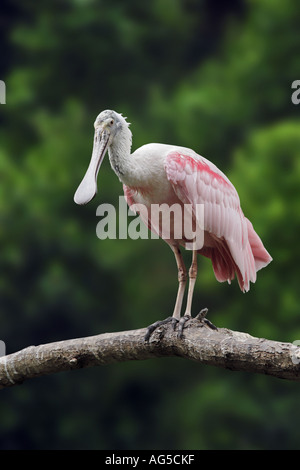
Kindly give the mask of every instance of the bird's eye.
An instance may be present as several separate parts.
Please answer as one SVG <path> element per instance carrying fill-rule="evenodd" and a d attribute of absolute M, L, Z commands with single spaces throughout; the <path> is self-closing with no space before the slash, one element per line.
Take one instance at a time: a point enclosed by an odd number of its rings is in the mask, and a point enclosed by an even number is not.
<path fill-rule="evenodd" d="M 113 119 L 110 121 L 110 125 L 113 125 L 114 124 L 114 120 Z"/>

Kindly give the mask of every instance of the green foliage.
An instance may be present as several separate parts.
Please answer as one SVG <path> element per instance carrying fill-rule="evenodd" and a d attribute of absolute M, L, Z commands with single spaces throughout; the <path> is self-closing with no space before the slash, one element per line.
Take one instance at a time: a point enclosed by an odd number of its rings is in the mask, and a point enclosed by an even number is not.
<path fill-rule="evenodd" d="M 0 37 L 11 58 L 3 62 L 3 76 L 7 89 L 7 104 L 1 106 L 0 151 L 0 242 L 2 247 L 0 261 L 0 338 L 6 342 L 8 354 L 29 345 L 110 331 L 143 327 L 172 313 L 177 287 L 177 272 L 172 253 L 162 240 L 99 240 L 96 236 L 96 207 L 103 202 L 117 204 L 123 189 L 106 160 L 101 168 L 97 198 L 85 207 L 74 206 L 73 195 L 87 167 L 92 146 L 93 120 L 102 109 L 109 108 L 122 112 L 132 124 L 134 149 L 147 142 L 166 142 L 190 147 L 214 162 L 229 176 L 237 188 L 245 214 L 252 222 L 274 260 L 270 266 L 258 273 L 258 282 L 243 296 L 235 282 L 231 285 L 216 283 L 209 260 L 201 259 L 194 301 L 194 314 L 207 305 L 212 321 L 218 325 L 281 341 L 293 341 L 300 338 L 298 277 L 299 273 L 300 177 L 300 132 L 299 109 L 291 103 L 291 82 L 299 77 L 299 6 L 291 0 L 215 2 L 187 0 L 142 2 L 136 0 L 107 2 L 92 0 L 30 2 L 4 2 L 6 26 Z M 247 374 L 236 374 L 174 359 L 112 365 L 105 368 L 78 371 L 39 379 L 0 393 L 0 448 L 99 449 L 182 449 L 289 449 L 299 447 L 299 385 Z M 190 263 L 190 253 L 184 253 L 185 260 Z"/>
<path fill-rule="evenodd" d="M 300 253 L 297 241 L 300 224 L 300 165 L 300 121 L 286 121 L 253 132 L 247 144 L 235 154 L 233 179 L 239 191 L 241 200 L 245 201 L 244 212 L 254 223 L 257 230 L 261 235 L 266 247 L 271 251 L 274 260 L 270 268 L 258 273 L 258 281 L 254 288 L 255 294 L 249 298 L 248 308 L 255 310 L 255 306 L 259 297 L 261 309 L 265 312 L 260 321 L 254 325 L 254 334 L 271 337 L 276 340 L 289 341 L 296 340 L 300 333 L 298 315 L 298 307 L 300 299 L 297 287 L 297 268 L 300 261 Z M 273 289 L 276 284 L 280 284 L 280 289 Z M 285 328 L 277 328 L 280 323 Z M 242 308 L 240 300 L 238 308 Z"/>

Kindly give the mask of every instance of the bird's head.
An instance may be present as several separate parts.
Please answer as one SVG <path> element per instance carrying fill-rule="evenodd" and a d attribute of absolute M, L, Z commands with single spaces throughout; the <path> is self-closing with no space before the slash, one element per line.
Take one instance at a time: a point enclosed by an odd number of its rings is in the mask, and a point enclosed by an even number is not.
<path fill-rule="evenodd" d="M 77 204 L 82 205 L 86 204 L 97 194 L 97 178 L 99 170 L 107 149 L 115 142 L 120 139 L 122 135 L 122 131 L 127 130 L 130 132 L 128 128 L 128 124 L 122 115 L 112 110 L 105 110 L 98 115 L 94 123 L 94 128 L 95 128 L 93 149 L 90 163 L 85 175 L 78 188 L 74 196 L 74 200 Z"/>
<path fill-rule="evenodd" d="M 125 124 L 127 126 L 126 120 L 124 119 L 122 115 L 112 110 L 105 110 L 100 113 L 97 117 L 94 123 L 95 133 L 95 138 L 101 137 L 99 139 L 107 140 L 108 146 L 112 143 L 114 139 Z"/>

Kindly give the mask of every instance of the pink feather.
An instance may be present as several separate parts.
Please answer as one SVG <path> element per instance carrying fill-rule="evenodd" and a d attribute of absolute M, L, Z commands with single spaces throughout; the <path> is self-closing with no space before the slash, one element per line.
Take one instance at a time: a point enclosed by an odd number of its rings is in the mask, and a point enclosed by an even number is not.
<path fill-rule="evenodd" d="M 250 281 L 254 283 L 256 279 L 256 272 L 270 263 L 272 258 L 264 247 L 262 241 L 256 233 L 251 223 L 244 215 L 240 206 L 240 201 L 236 190 L 229 180 L 215 165 L 199 155 L 192 156 L 183 154 L 172 150 L 167 156 L 165 162 L 165 168 L 168 180 L 170 181 L 177 196 L 185 204 L 192 204 L 194 211 L 197 204 L 204 204 L 204 228 L 206 235 L 204 245 L 198 252 L 212 260 L 213 269 L 217 280 L 221 282 L 226 281 L 230 283 L 236 273 L 241 291 L 246 292 L 250 287 Z"/>

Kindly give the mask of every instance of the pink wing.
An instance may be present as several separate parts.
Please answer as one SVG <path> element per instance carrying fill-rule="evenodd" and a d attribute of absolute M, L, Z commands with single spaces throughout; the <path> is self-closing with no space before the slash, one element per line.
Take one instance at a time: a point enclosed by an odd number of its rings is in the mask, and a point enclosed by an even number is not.
<path fill-rule="evenodd" d="M 196 214 L 196 204 L 204 204 L 204 230 L 209 234 L 210 242 L 198 251 L 205 256 L 211 258 L 215 275 L 218 281 L 222 282 L 227 280 L 230 284 L 236 273 L 240 287 L 243 292 L 248 291 L 250 287 L 249 282 L 256 282 L 256 272 L 267 265 L 272 259 L 264 247 L 260 239 L 254 230 L 252 224 L 244 215 L 240 206 L 240 201 L 236 190 L 229 180 L 215 165 L 199 155 L 191 156 L 172 151 L 168 155 L 165 162 L 165 168 L 168 179 L 171 183 L 176 194 L 183 203 L 192 205 L 194 214 Z"/>

